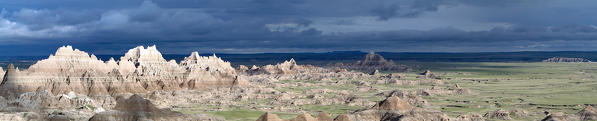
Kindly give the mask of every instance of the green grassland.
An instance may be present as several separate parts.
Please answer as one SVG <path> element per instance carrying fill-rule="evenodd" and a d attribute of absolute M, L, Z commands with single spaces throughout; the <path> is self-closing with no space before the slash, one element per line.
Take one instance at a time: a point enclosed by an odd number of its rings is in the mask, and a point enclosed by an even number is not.
<path fill-rule="evenodd" d="M 417 65 L 424 69 L 429 69 L 441 76 L 448 83 L 456 83 L 465 88 L 469 88 L 475 94 L 460 96 L 448 96 L 426 97 L 432 104 L 436 108 L 451 115 L 465 114 L 470 112 L 480 114 L 498 109 L 509 109 L 520 108 L 526 110 L 530 113 L 538 113 L 546 111 L 572 113 L 576 113 L 586 105 L 592 105 L 597 104 L 597 70 L 597 63 L 407 63 Z M 534 115 L 530 119 L 538 119 L 544 117 L 544 115 Z M 524 117 L 517 120 L 527 120 Z"/>
<path fill-rule="evenodd" d="M 458 115 L 471 113 L 483 115 L 487 112 L 503 109 L 509 110 L 518 108 L 523 109 L 533 115 L 529 117 L 521 117 L 511 116 L 516 120 L 537 120 L 546 116 L 541 113 L 544 111 L 572 113 L 576 113 L 586 105 L 597 105 L 597 63 L 512 63 L 490 62 L 397 62 L 412 67 L 416 67 L 414 72 L 402 73 L 410 80 L 415 80 L 419 72 L 428 69 L 439 76 L 446 85 L 459 84 L 461 87 L 471 89 L 472 95 L 449 95 L 424 97 L 430 104 L 429 109 L 439 110 L 453 117 Z M 307 87 L 284 87 L 277 90 L 299 93 L 312 89 L 319 89 L 324 88 L 336 90 L 347 90 L 361 97 L 374 101 L 381 101 L 383 96 L 375 96 L 379 92 L 369 91 L 361 92 L 357 91 L 356 86 L 351 84 L 337 85 L 328 84 L 327 86 Z M 254 120 L 264 112 L 248 109 L 229 108 L 223 111 L 209 112 L 199 112 L 225 118 L 227 120 Z M 341 105 L 300 105 L 301 109 L 314 115 L 320 111 L 325 111 L 334 116 L 354 110 L 368 107 Z M 406 90 L 432 87 L 432 84 L 405 86 L 374 84 L 373 87 L 382 90 Z M 287 119 L 294 117 L 296 113 L 275 112 L 281 117 Z M 305 82 L 316 83 L 312 80 L 283 80 L 277 83 Z M 359 81 L 376 81 L 372 79 Z M 265 103 L 268 101 L 255 101 Z"/>

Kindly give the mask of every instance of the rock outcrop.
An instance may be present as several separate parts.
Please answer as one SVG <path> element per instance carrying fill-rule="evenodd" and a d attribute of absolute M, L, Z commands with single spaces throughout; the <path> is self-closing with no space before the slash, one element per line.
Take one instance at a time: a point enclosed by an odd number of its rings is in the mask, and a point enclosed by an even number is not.
<path fill-rule="evenodd" d="M 4 95 L 11 94 L 20 94 L 25 92 L 21 90 L 25 90 L 21 85 L 20 87 L 18 83 L 20 76 L 20 71 L 16 68 L 15 68 L 13 64 L 9 64 L 3 77 L 2 83 L 0 83 L 0 94 Z"/>
<path fill-rule="evenodd" d="M 356 62 L 355 65 L 362 66 L 378 67 L 379 66 L 391 66 L 396 64 L 391 60 L 386 60 L 385 58 L 378 54 L 373 53 L 375 52 L 369 52 L 371 53 L 367 54 L 363 60 L 359 61 Z"/>
<path fill-rule="evenodd" d="M 0 88 L 0 95 L 5 96 L 15 96 L 27 92 L 37 92 L 46 90 L 53 94 L 65 94 L 72 91 L 79 94 L 96 95 L 111 95 L 125 93 L 140 93 L 158 90 L 178 90 L 183 88 L 192 89 L 206 89 L 220 87 L 230 87 L 246 85 L 246 82 L 235 73 L 229 62 L 226 62 L 215 56 L 203 57 L 194 52 L 178 64 L 175 60 L 166 61 L 162 56 L 155 46 L 144 47 L 140 46 L 129 50 L 118 62 L 111 58 L 111 59 L 105 62 L 92 55 L 69 46 L 63 46 L 58 49 L 55 55 L 50 55 L 48 59 L 41 60 L 31 66 L 25 71 L 20 71 L 11 65 L 7 70 Z"/>
<path fill-rule="evenodd" d="M 184 87 L 188 87 L 190 89 L 197 89 L 210 87 L 224 85 L 247 85 L 246 81 L 236 74 L 236 72 L 229 62 L 225 62 L 214 54 L 213 56 L 203 57 L 198 55 L 198 52 L 192 52 L 190 56 L 185 58 L 180 62 L 180 66 L 185 68 L 184 78 L 188 80 L 186 83 L 182 83 Z M 228 81 L 221 81 L 226 80 Z"/>
<path fill-rule="evenodd" d="M 395 96 L 393 96 L 385 99 L 369 109 L 362 110 L 356 111 L 348 115 L 349 119 L 355 121 L 359 121 L 363 120 L 370 121 L 387 121 L 391 120 L 392 121 L 396 120 L 407 121 L 418 121 L 425 120 L 442 121 L 446 121 L 452 119 L 442 112 L 424 109 L 418 108 L 413 107 L 405 101 Z"/>
<path fill-rule="evenodd" d="M 497 110 L 493 112 L 489 112 L 484 115 L 485 118 L 492 119 L 507 120 L 511 120 L 512 118 L 510 116 L 510 112 L 506 110 L 500 109 Z"/>
<path fill-rule="evenodd" d="M 259 117 L 256 121 L 285 121 L 281 119 L 275 114 L 272 114 L 272 113 L 267 112 L 265 113 Z"/>
<path fill-rule="evenodd" d="M 429 70 L 427 70 L 419 74 L 425 78 L 434 78 L 437 76 Z"/>
<path fill-rule="evenodd" d="M 335 121 L 352 121 L 349 116 L 345 114 L 340 114 L 342 115 L 338 115 L 334 120 Z"/>
<path fill-rule="evenodd" d="M 297 65 L 296 61 L 293 59 L 291 59 L 287 61 L 282 62 L 284 63 L 279 63 L 275 65 L 266 65 L 262 67 L 258 67 L 254 65 L 248 70 L 250 74 L 283 74 L 295 74 L 299 72 L 304 71 L 305 68 L 306 67 Z"/>
<path fill-rule="evenodd" d="M 363 60 L 358 61 L 353 64 L 346 64 L 340 63 L 333 65 L 336 67 L 352 70 L 357 70 L 368 71 L 373 72 L 374 70 L 389 71 L 406 71 L 410 70 L 408 68 L 404 66 L 398 65 L 391 60 L 387 60 L 382 56 L 373 52 L 369 52 L 363 59 Z"/>
<path fill-rule="evenodd" d="M 578 115 L 580 119 L 582 121 L 593 121 L 597 120 L 597 111 L 591 106 L 586 106 L 585 108 L 577 113 L 576 112 L 577 117 Z"/>
<path fill-rule="evenodd" d="M 318 121 L 332 121 L 335 119 L 331 118 L 331 117 L 328 113 L 322 112 L 321 112 L 317 115 L 316 119 L 317 117 Z"/>
<path fill-rule="evenodd" d="M 373 109 L 384 110 L 388 110 L 403 111 L 407 111 L 412 109 L 412 106 L 407 102 L 403 100 L 396 96 L 392 96 L 390 97 L 389 97 L 385 100 L 382 101 L 378 103 L 374 106 L 373 105 Z"/>
<path fill-rule="evenodd" d="M 553 58 L 549 58 L 545 60 L 542 61 L 544 62 L 591 62 L 590 60 L 582 58 L 573 58 L 557 57 L 551 57 Z"/>
<path fill-rule="evenodd" d="M 4 77 L 5 72 L 6 73 L 3 69 L 4 68 L 0 67 L 0 83 L 1 83 Z"/>
<path fill-rule="evenodd" d="M 116 105 L 112 110 L 106 111 L 96 114 L 88 120 L 93 121 L 143 121 L 147 120 L 168 121 L 196 120 L 210 120 L 208 121 L 222 120 L 206 116 L 194 115 L 186 115 L 179 112 L 173 111 L 169 109 L 159 109 L 148 100 L 138 95 L 133 95 L 127 98 L 122 96 Z M 121 99 L 125 98 L 127 99 Z"/>
<path fill-rule="evenodd" d="M 301 114 L 294 118 L 289 120 L 284 120 L 279 118 L 276 114 L 272 114 L 272 113 L 267 112 L 263 114 L 255 121 L 333 121 L 333 119 L 326 113 L 320 113 L 317 117 L 313 117 L 309 114 Z"/>
<path fill-rule="evenodd" d="M 580 119 L 576 116 L 572 115 L 567 115 L 563 113 L 559 112 L 555 113 L 548 114 L 545 118 L 544 118 L 540 121 L 577 121 Z"/>

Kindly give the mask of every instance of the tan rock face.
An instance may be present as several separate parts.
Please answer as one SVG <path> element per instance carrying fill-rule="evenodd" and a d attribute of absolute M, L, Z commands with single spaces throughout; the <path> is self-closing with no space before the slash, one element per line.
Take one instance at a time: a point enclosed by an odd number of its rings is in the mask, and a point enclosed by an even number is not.
<path fill-rule="evenodd" d="M 318 121 L 318 119 L 313 117 L 309 114 L 303 114 L 299 115 L 290 121 Z"/>
<path fill-rule="evenodd" d="M 79 94 L 98 95 L 108 95 L 124 93 L 139 93 L 157 90 L 178 90 L 183 88 L 194 89 L 206 89 L 214 87 L 230 87 L 244 85 L 248 84 L 243 79 L 239 77 L 231 66 L 229 62 L 226 62 L 215 56 L 203 57 L 194 52 L 178 64 L 175 60 L 167 61 L 165 60 L 155 46 L 145 47 L 141 46 L 131 49 L 118 61 L 111 59 L 105 62 L 92 55 L 69 46 L 63 46 L 58 49 L 55 55 L 50 55 L 49 58 L 39 61 L 33 65 L 26 71 L 20 71 L 13 67 L 9 67 L 0 86 L 2 96 L 14 96 L 26 92 L 47 91 L 53 94 L 65 94 L 72 91 Z"/>
<path fill-rule="evenodd" d="M 580 117 L 580 120 L 585 121 L 592 121 L 597 120 L 597 111 L 591 106 L 586 106 L 585 108 L 577 113 L 575 114 Z"/>
<path fill-rule="evenodd" d="M 396 96 L 394 96 L 387 98 L 387 99 L 376 104 L 373 108 L 375 109 L 386 110 L 403 111 L 407 111 L 412 109 L 412 106 L 407 102 L 403 100 Z"/>
<path fill-rule="evenodd" d="M 344 114 L 340 115 L 339 115 L 333 120 L 336 121 L 352 121 L 348 115 Z"/>
<path fill-rule="evenodd" d="M 397 120 L 404 121 L 447 121 L 452 119 L 440 111 L 429 110 L 413 107 L 407 102 L 401 99 L 396 96 L 393 96 L 381 101 L 371 108 L 362 110 L 356 111 L 352 113 L 348 114 L 346 119 L 361 121 L 361 120 L 372 121 L 399 121 Z"/>
<path fill-rule="evenodd" d="M 317 117 L 318 121 L 333 121 L 333 118 L 330 117 L 330 115 L 324 112 L 320 112 L 322 113 L 319 113 Z"/>
<path fill-rule="evenodd" d="M 277 115 L 267 112 L 266 113 L 260 116 L 256 121 L 284 121 L 277 116 Z"/>
<path fill-rule="evenodd" d="M 169 120 L 173 121 L 184 120 L 221 120 L 214 118 L 201 116 L 191 115 L 186 115 L 179 112 L 173 111 L 169 109 L 159 109 L 148 100 L 138 95 L 133 95 L 125 99 L 120 99 L 117 104 L 114 108 L 114 110 L 107 111 L 99 113 L 90 118 L 89 120 L 93 121 L 124 120 L 138 121 L 141 120 L 153 120 L 162 121 Z"/>
<path fill-rule="evenodd" d="M 21 75 L 19 70 L 15 68 L 13 64 L 10 64 L 7 69 L 5 73 L 1 84 L 0 85 L 0 94 L 4 95 L 13 94 L 20 94 L 26 91 L 23 90 L 31 90 L 29 89 L 24 89 L 22 85 L 24 85 L 17 82 L 19 80 L 20 76 Z"/>

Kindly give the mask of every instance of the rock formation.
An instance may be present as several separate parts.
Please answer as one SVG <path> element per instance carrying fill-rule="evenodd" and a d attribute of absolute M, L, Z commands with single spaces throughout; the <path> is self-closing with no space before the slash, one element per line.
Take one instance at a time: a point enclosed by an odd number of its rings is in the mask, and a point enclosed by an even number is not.
<path fill-rule="evenodd" d="M 486 113 L 483 117 L 490 119 L 508 120 L 509 120 L 513 119 L 510 116 L 510 112 L 506 110 L 500 109 L 497 110 L 493 112 L 490 112 Z"/>
<path fill-rule="evenodd" d="M 468 114 L 464 115 L 459 115 L 454 119 L 457 121 L 485 121 L 485 120 L 481 115 L 475 114 Z"/>
<path fill-rule="evenodd" d="M 291 59 L 287 61 L 282 62 L 284 63 L 279 63 L 275 65 L 266 65 L 262 67 L 256 67 L 255 65 L 249 69 L 249 73 L 254 74 L 293 74 L 297 73 L 301 71 L 304 71 L 305 67 L 297 65 L 295 60 L 293 59 Z"/>
<path fill-rule="evenodd" d="M 302 113 L 304 114 L 301 114 L 289 121 L 318 121 L 318 119 L 313 117 L 309 114 L 308 114 Z"/>
<path fill-rule="evenodd" d="M 437 76 L 429 70 L 427 70 L 419 74 L 425 78 L 434 78 Z"/>
<path fill-rule="evenodd" d="M 69 46 L 63 46 L 58 49 L 55 55 L 50 55 L 48 59 L 41 60 L 34 64 L 27 71 L 20 71 L 11 66 L 7 70 L 0 88 L 0 95 L 5 96 L 13 96 L 28 92 L 36 92 L 46 90 L 53 94 L 65 94 L 72 91 L 79 94 L 96 95 L 110 95 L 124 93 L 139 93 L 157 90 L 178 90 L 182 88 L 193 89 L 205 89 L 215 87 L 229 87 L 246 85 L 246 82 L 235 73 L 229 62 L 226 62 L 215 56 L 203 57 L 194 52 L 178 64 L 175 60 L 166 61 L 154 45 L 146 48 L 141 46 L 131 49 L 117 62 L 112 58 L 105 62 L 92 55 Z"/>
<path fill-rule="evenodd" d="M 388 98 L 387 99 L 382 101 L 378 103 L 374 106 L 373 105 L 373 109 L 384 110 L 390 110 L 403 111 L 407 111 L 412 109 L 412 106 L 407 102 L 403 100 L 396 96 L 392 96 Z"/>
<path fill-rule="evenodd" d="M 6 73 L 3 69 L 4 68 L 0 67 L 0 83 L 1 83 L 4 77 L 5 72 Z"/>
<path fill-rule="evenodd" d="M 331 118 L 331 117 L 328 113 L 322 112 L 321 112 L 317 115 L 316 119 L 317 117 L 318 121 L 332 121 L 335 119 Z"/>
<path fill-rule="evenodd" d="M 370 75 L 379 75 L 380 74 L 379 70 L 376 70 L 372 72 L 371 71 Z"/>
<path fill-rule="evenodd" d="M 368 71 L 373 72 L 374 70 L 389 71 L 409 71 L 407 70 L 409 69 L 404 66 L 399 65 L 395 64 L 392 60 L 387 60 L 379 54 L 375 54 L 374 52 L 369 52 L 363 59 L 363 60 L 358 61 L 353 64 L 348 64 L 338 63 L 333 66 L 337 67 L 352 70 L 357 70 Z"/>
<path fill-rule="evenodd" d="M 265 113 L 259 117 L 256 121 L 284 121 L 277 116 L 277 115 L 267 112 Z"/>
<path fill-rule="evenodd" d="M 369 52 L 371 53 L 367 54 L 363 60 L 359 61 L 356 62 L 355 65 L 364 66 L 373 66 L 371 67 L 380 66 L 388 66 L 395 65 L 395 64 L 392 60 L 388 61 L 385 58 L 378 54 L 373 53 L 375 52 Z"/>
<path fill-rule="evenodd" d="M 586 106 L 585 108 L 577 113 L 576 114 L 578 117 L 579 115 L 580 120 L 585 121 L 593 121 L 597 120 L 597 111 L 591 106 Z"/>
<path fill-rule="evenodd" d="M 370 109 L 361 110 L 353 112 L 348 116 L 351 120 L 356 121 L 366 120 L 369 121 L 380 121 L 397 120 L 416 121 L 425 120 L 442 121 L 446 121 L 451 119 L 447 115 L 441 112 L 418 108 L 413 107 L 405 101 L 395 96 L 393 96 L 381 101 Z"/>
<path fill-rule="evenodd" d="M 551 57 L 553 58 L 549 58 L 545 60 L 542 61 L 544 62 L 591 62 L 590 60 L 582 58 L 573 58 L 557 57 Z"/>
<path fill-rule="evenodd" d="M 277 115 L 267 112 L 263 114 L 255 121 L 333 121 L 331 117 L 326 113 L 321 113 L 316 117 L 318 118 L 313 117 L 309 114 L 301 114 L 294 118 L 289 120 L 286 120 L 280 119 Z"/>
<path fill-rule="evenodd" d="M 20 71 L 19 70 L 15 68 L 13 64 L 9 64 L 7 68 L 3 78 L 2 83 L 0 83 L 0 94 L 8 94 L 12 93 L 19 94 L 23 93 L 23 91 L 21 91 L 22 86 L 19 86 L 16 84 L 19 78 Z"/>
<path fill-rule="evenodd" d="M 559 112 L 557 113 L 553 113 L 549 114 L 544 118 L 540 121 L 578 121 L 579 119 L 578 117 L 571 115 L 567 115 L 563 113 Z"/>
<path fill-rule="evenodd" d="M 102 112 L 95 115 L 88 120 L 91 121 L 143 121 L 147 120 L 168 121 L 196 120 L 208 120 L 212 121 L 217 120 L 221 120 L 205 116 L 191 115 L 186 115 L 179 112 L 173 111 L 169 109 L 160 109 L 156 107 L 148 100 L 138 95 L 133 95 L 125 99 L 119 99 L 115 107 L 111 110 Z M 125 98 L 124 96 L 120 98 Z"/>
<path fill-rule="evenodd" d="M 203 57 L 198 55 L 198 52 L 192 52 L 190 56 L 185 58 L 180 62 L 180 66 L 185 68 L 186 72 L 184 73 L 184 77 L 189 80 L 189 82 L 182 84 L 191 89 L 195 89 L 223 85 L 246 85 L 246 81 L 241 78 L 241 77 L 237 75 L 235 69 L 231 66 L 229 62 L 225 62 L 214 54 L 213 56 Z M 227 81 L 221 81 L 223 80 L 229 80 Z"/>
<path fill-rule="evenodd" d="M 340 114 L 342 115 L 338 115 L 334 120 L 335 121 L 352 121 L 349 116 L 345 114 Z"/>
<path fill-rule="evenodd" d="M 106 73 L 117 67 L 113 66 L 111 67 L 106 65 L 103 61 L 98 59 L 93 53 L 91 56 L 87 53 L 83 51 L 77 49 L 73 49 L 72 46 L 62 46 L 56 51 L 55 55 L 51 55 L 46 59 L 38 61 L 36 64 L 30 66 L 28 70 L 32 73 L 58 74 L 75 73 L 80 73 L 84 72 L 88 70 L 94 70 L 100 72 Z"/>

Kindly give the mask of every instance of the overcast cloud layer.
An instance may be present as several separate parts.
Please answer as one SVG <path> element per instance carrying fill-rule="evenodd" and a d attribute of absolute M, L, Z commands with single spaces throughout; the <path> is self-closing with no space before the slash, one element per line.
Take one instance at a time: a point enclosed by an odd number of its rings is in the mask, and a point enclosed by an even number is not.
<path fill-rule="evenodd" d="M 192 51 L 226 53 L 295 52 L 322 52 L 340 50 L 382 51 L 395 52 L 476 52 L 499 51 L 597 51 L 597 2 L 593 0 L 155 0 L 151 1 L 135 0 L 1 0 L 0 5 L 0 55 L 48 55 L 60 46 L 68 44 L 89 52 L 99 54 L 121 54 L 137 45 L 151 45 L 156 44 L 163 53 L 178 54 L 186 54 Z"/>

